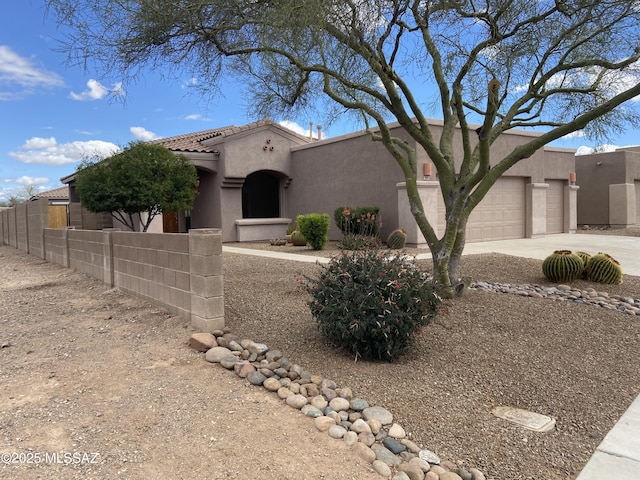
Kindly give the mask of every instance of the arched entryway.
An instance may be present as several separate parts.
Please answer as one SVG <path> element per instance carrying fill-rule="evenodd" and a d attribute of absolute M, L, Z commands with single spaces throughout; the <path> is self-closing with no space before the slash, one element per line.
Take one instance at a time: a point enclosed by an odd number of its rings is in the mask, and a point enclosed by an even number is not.
<path fill-rule="evenodd" d="M 251 174 L 246 177 L 242 188 L 242 212 L 243 218 L 275 218 L 280 217 L 280 207 L 281 203 L 280 198 L 280 179 L 274 172 L 266 171 L 259 171 Z"/>

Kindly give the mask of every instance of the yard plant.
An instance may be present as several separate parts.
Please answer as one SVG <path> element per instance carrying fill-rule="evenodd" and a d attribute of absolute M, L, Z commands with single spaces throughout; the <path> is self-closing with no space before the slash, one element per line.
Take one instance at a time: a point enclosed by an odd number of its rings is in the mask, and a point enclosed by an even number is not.
<path fill-rule="evenodd" d="M 306 287 L 312 298 L 308 304 L 319 329 L 331 342 L 360 358 L 366 359 L 391 361 L 395 360 L 409 348 L 417 332 L 434 318 L 441 301 L 431 277 L 420 271 L 413 259 L 374 250 L 365 250 L 346 253 L 332 259 L 328 265 L 324 265 L 320 274 L 314 278 L 306 278 Z"/>

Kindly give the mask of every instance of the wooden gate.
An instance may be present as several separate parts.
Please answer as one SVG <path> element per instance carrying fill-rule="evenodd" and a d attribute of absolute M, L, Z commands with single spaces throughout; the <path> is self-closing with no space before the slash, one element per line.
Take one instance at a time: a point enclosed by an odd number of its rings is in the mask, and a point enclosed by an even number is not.
<path fill-rule="evenodd" d="M 65 228 L 68 226 L 67 219 L 67 205 L 50 205 L 48 208 L 49 224 L 49 228 Z"/>

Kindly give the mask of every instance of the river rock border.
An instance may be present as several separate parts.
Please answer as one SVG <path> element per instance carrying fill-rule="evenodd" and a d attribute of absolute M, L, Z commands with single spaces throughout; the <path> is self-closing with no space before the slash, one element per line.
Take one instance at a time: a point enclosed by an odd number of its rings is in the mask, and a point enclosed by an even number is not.
<path fill-rule="evenodd" d="M 332 438 L 343 441 L 360 458 L 370 463 L 375 471 L 383 477 L 395 480 L 486 480 L 485 474 L 475 468 L 468 468 L 447 460 L 441 460 L 434 452 L 421 448 L 409 439 L 403 427 L 394 421 L 392 413 L 380 406 L 371 405 L 364 399 L 355 397 L 350 388 L 338 386 L 335 381 L 313 374 L 297 364 L 293 363 L 278 350 L 271 350 L 267 345 L 238 337 L 227 328 L 209 333 L 194 333 L 188 341 L 189 346 L 205 354 L 205 359 L 235 372 L 238 377 L 245 379 L 252 385 L 261 387 L 276 394 L 287 405 L 312 418 L 315 426 L 321 432 L 325 432 Z"/>
<path fill-rule="evenodd" d="M 610 295 L 605 292 L 599 292 L 592 288 L 582 290 L 574 288 L 568 285 L 561 284 L 556 286 L 542 286 L 534 284 L 512 284 L 488 282 L 473 282 L 469 288 L 494 292 L 512 294 L 528 297 L 537 298 L 542 298 L 557 301 L 567 301 L 580 304 L 584 304 L 619 311 L 626 314 L 640 316 L 640 299 L 617 295 Z"/>

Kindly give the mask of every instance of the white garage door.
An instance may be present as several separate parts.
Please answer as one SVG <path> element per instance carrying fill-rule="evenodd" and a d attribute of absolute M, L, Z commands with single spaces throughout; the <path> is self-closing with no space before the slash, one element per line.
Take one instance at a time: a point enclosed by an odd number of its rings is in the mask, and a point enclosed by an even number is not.
<path fill-rule="evenodd" d="M 636 205 L 636 224 L 640 226 L 640 181 L 636 179 L 635 183 Z"/>
<path fill-rule="evenodd" d="M 549 185 L 547 190 L 546 201 L 546 234 L 561 233 L 564 231 L 564 192 L 565 182 L 562 180 L 548 180 L 544 182 Z"/>
<path fill-rule="evenodd" d="M 479 205 L 473 211 L 467 224 L 467 242 L 474 242 L 505 239 L 525 238 L 525 190 L 525 179 L 517 177 L 503 177 L 496 182 Z M 438 211 L 438 233 L 441 237 L 444 232 L 445 218 L 444 202 L 440 199 Z"/>

